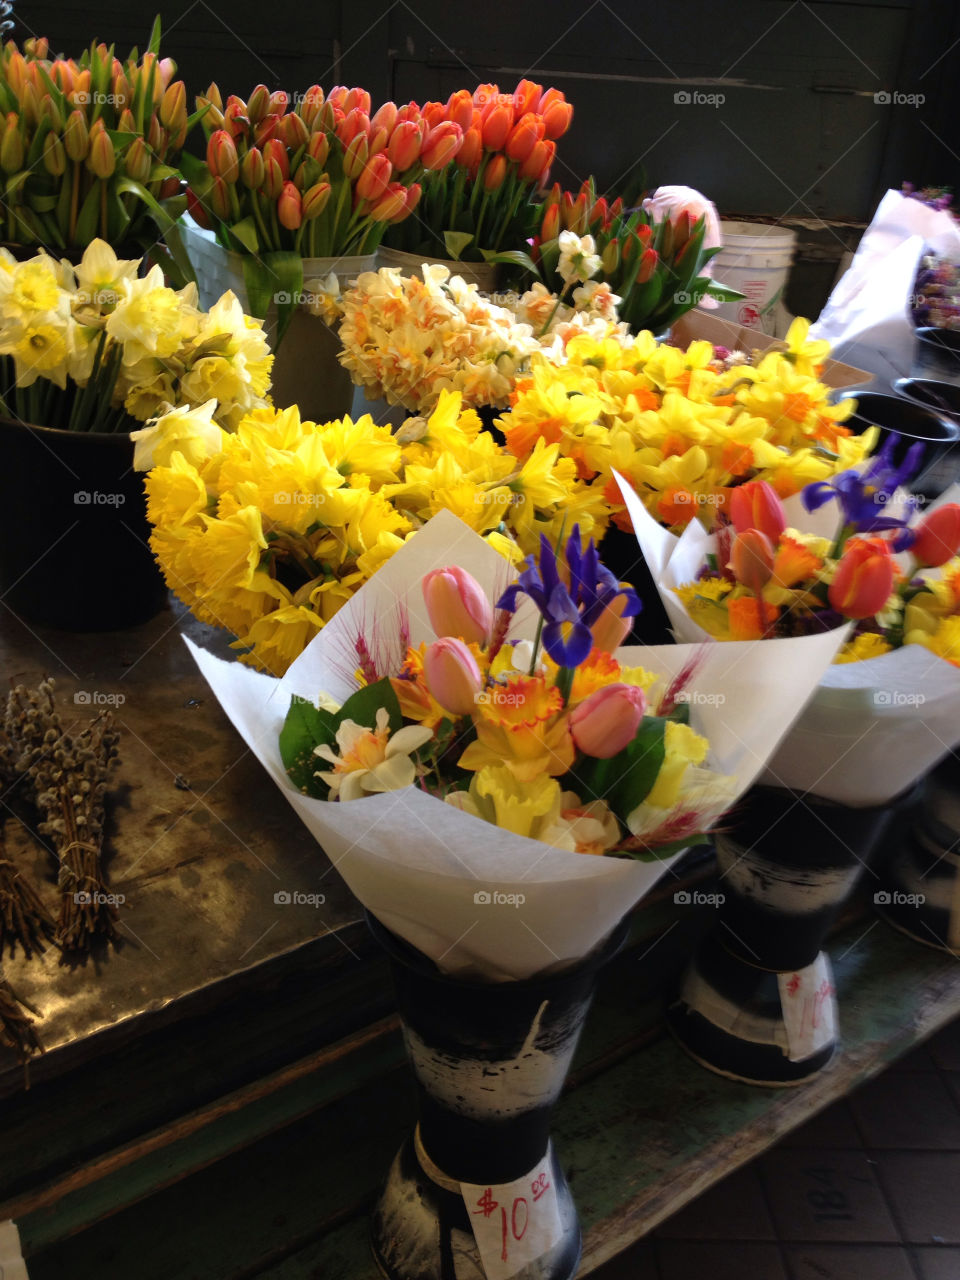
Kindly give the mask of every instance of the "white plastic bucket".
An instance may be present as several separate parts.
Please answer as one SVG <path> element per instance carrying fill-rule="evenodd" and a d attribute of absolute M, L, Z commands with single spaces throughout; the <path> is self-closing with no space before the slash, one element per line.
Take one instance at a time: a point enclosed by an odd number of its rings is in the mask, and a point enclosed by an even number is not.
<path fill-rule="evenodd" d="M 743 326 L 772 335 L 776 334 L 778 309 L 782 307 L 782 299 L 796 247 L 796 233 L 774 224 L 723 221 L 721 225 L 724 247 L 712 261 L 714 278 L 744 294 L 744 298 L 738 301 L 720 304 L 713 314 Z"/>

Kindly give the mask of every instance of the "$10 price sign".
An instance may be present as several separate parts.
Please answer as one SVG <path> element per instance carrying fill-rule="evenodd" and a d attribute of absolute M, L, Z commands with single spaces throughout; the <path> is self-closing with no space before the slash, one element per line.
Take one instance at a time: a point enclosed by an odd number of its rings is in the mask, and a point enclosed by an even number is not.
<path fill-rule="evenodd" d="M 527 1174 L 507 1184 L 491 1185 L 461 1183 L 461 1191 L 472 1226 L 487 1280 L 506 1280 L 547 1252 L 562 1239 L 563 1234 L 557 1194 L 552 1177 L 549 1149 L 543 1159 Z"/>

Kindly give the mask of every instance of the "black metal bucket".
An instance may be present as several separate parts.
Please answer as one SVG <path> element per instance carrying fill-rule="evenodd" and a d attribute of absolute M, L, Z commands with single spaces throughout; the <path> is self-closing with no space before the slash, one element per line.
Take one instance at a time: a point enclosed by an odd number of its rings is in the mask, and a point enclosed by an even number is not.
<path fill-rule="evenodd" d="M 960 459 L 960 425 L 945 413 L 898 396 L 874 392 L 859 393 L 852 392 L 841 395 L 839 399 L 856 398 L 858 410 L 844 423 L 859 435 L 875 424 L 883 435 L 898 434 L 900 442 L 894 453 L 894 461 L 898 464 L 903 461 L 910 446 L 920 440 L 925 446 L 919 472 L 910 487 L 916 492 L 932 497 L 938 496 L 956 477 Z"/>
<path fill-rule="evenodd" d="M 911 373 L 914 377 L 937 380 L 960 384 L 960 331 L 933 327 L 917 328 L 914 356 Z"/>

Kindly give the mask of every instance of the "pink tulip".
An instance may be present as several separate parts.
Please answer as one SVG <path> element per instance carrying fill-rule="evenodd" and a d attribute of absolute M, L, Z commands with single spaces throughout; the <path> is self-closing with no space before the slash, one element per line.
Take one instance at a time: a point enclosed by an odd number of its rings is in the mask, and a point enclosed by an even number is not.
<path fill-rule="evenodd" d="M 493 612 L 491 604 L 481 587 L 469 573 L 458 566 L 451 566 L 429 572 L 423 579 L 422 590 L 431 625 L 436 635 L 457 637 L 469 643 L 485 644 L 489 638 L 493 624 Z"/>
<path fill-rule="evenodd" d="M 482 689 L 482 676 L 478 665 L 470 650 L 462 640 L 445 637 L 434 642 L 427 647 L 424 658 L 424 678 L 429 692 L 442 707 L 456 716 L 468 715 L 476 709 L 476 700 Z"/>
<path fill-rule="evenodd" d="M 577 749 L 591 757 L 605 759 L 615 756 L 635 738 L 646 708 L 646 699 L 643 690 L 638 687 L 620 683 L 614 683 L 597 690 L 576 707 L 571 714 L 569 720 L 572 737 Z"/>
<path fill-rule="evenodd" d="M 736 532 L 740 535 L 750 528 L 764 533 L 775 546 L 787 523 L 783 505 L 778 495 L 771 485 L 764 481 L 751 481 L 731 489 L 729 500 L 729 513 Z"/>

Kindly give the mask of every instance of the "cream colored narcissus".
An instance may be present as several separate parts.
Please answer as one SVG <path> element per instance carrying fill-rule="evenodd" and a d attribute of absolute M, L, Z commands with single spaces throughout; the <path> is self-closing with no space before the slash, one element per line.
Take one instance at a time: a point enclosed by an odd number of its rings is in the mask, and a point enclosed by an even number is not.
<path fill-rule="evenodd" d="M 170 467 L 173 456 L 179 452 L 194 467 L 221 450 L 223 443 L 223 431 L 212 419 L 218 403 L 214 400 L 209 400 L 196 408 L 181 407 L 155 418 L 144 428 L 132 433 L 131 437 L 135 445 L 134 468 L 139 471 L 148 471 L 155 467 Z"/>
<path fill-rule="evenodd" d="M 332 770 L 318 771 L 318 776 L 329 785 L 331 799 L 348 800 L 358 798 L 364 794 L 393 791 L 413 784 L 417 776 L 417 767 L 410 755 L 433 738 L 433 730 L 419 726 L 409 725 L 391 734 L 387 709 L 382 707 L 377 710 L 375 729 L 364 727 L 349 719 L 344 720 L 337 730 L 336 739 L 339 755 L 327 744 L 315 747 L 315 755 L 333 765 Z"/>

